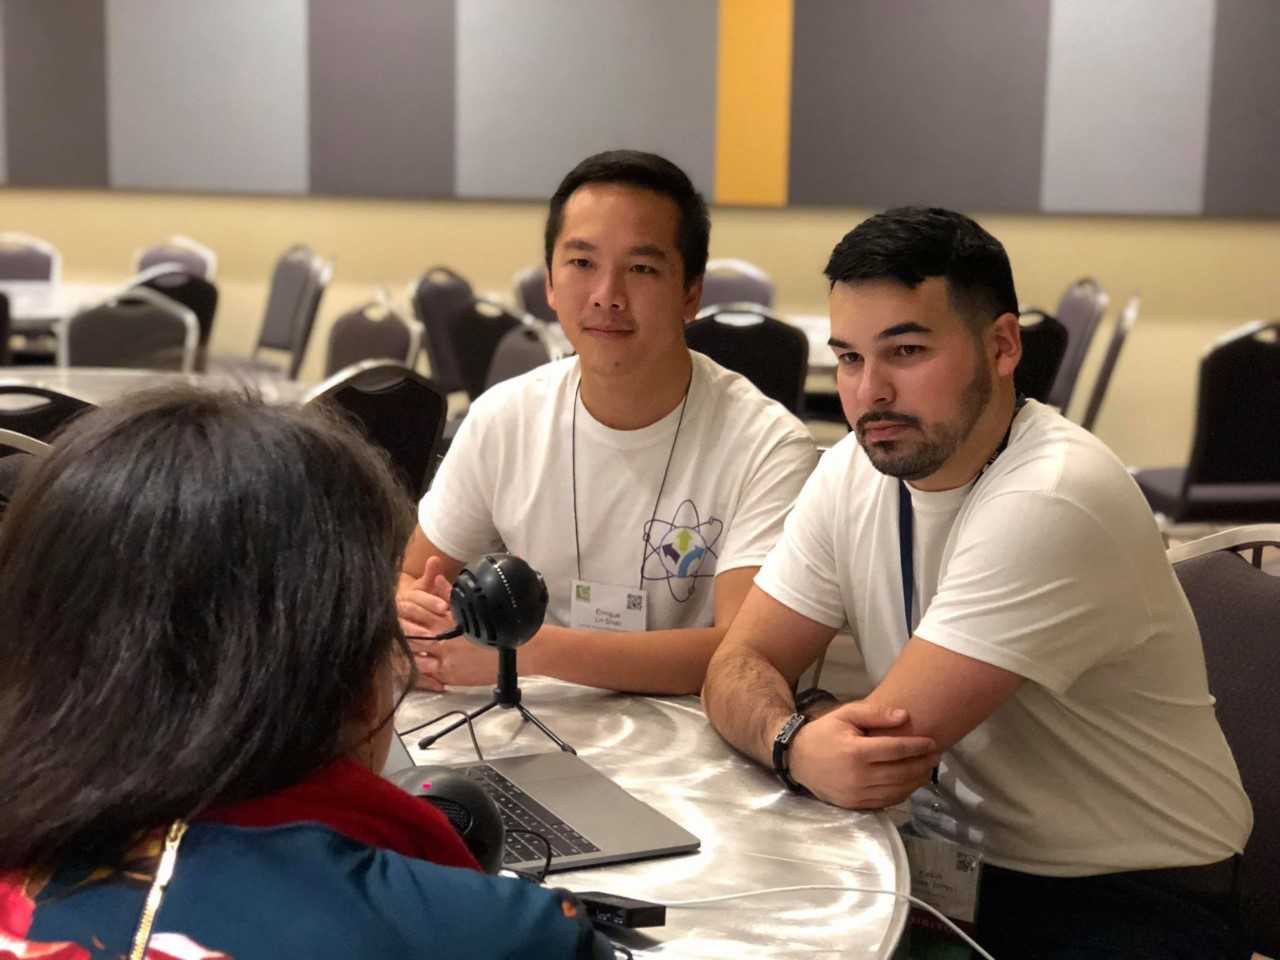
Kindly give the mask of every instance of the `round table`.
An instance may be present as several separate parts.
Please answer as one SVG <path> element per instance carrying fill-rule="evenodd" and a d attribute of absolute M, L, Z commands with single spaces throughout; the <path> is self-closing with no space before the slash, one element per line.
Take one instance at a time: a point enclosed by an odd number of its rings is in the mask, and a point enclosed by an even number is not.
<path fill-rule="evenodd" d="M 194 374 L 120 368 L 21 366 L 17 367 L 0 367 L 0 388 L 8 384 L 36 386 L 70 395 L 97 405 L 106 403 L 125 395 L 158 386 L 184 384 L 213 389 L 254 389 L 269 403 L 283 404 L 301 402 L 306 391 L 305 385 L 278 377 L 245 377 L 222 373 Z"/>
<path fill-rule="evenodd" d="M 523 704 L 572 745 L 586 762 L 699 837 L 702 849 L 694 854 L 551 874 L 548 883 L 574 890 L 596 890 L 655 901 L 683 900 L 775 887 L 823 883 L 909 893 L 909 872 L 902 841 L 883 812 L 852 812 L 789 793 L 764 769 L 729 748 L 707 721 L 696 698 L 623 695 L 543 678 L 523 678 Z M 688 958 L 754 958 L 819 955 L 869 959 L 890 957 L 902 934 L 908 910 L 902 900 L 879 894 L 830 891 L 802 891 L 742 899 L 692 908 L 667 908 L 666 926 L 629 933 L 626 943 L 637 955 Z M 510 710 L 494 709 L 475 722 L 474 731 L 487 758 L 556 750 L 544 735 Z M 395 722 L 402 731 L 450 709 L 470 710 L 488 701 L 490 689 L 462 688 L 444 694 L 414 693 L 400 707 Z M 476 762 L 469 735 L 459 728 L 425 751 L 416 747 L 426 730 L 403 738 L 412 756 L 420 764 Z"/>

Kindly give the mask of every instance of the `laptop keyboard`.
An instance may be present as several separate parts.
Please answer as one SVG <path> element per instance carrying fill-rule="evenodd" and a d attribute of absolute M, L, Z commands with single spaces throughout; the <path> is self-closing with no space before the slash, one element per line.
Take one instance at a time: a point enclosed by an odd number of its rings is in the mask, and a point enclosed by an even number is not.
<path fill-rule="evenodd" d="M 461 768 L 467 777 L 479 783 L 497 805 L 507 830 L 528 830 L 545 836 L 550 843 L 552 858 L 600 851 L 598 847 L 540 804 L 489 764 L 476 764 Z M 545 860 L 545 850 L 540 840 L 534 837 L 508 833 L 503 858 L 504 865 Z"/>

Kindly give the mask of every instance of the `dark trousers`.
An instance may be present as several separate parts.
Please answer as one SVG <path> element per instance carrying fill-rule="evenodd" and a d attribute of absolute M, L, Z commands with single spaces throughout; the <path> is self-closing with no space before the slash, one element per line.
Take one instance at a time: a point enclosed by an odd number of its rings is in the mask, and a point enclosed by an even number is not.
<path fill-rule="evenodd" d="M 1046 877 L 985 865 L 981 880 L 976 939 L 997 960 L 1182 960 L 1246 960 L 1252 955 L 1241 928 L 1234 882 L 1235 863 L 1228 861 L 1211 867 L 1182 870 L 1153 870 L 1075 878 Z"/>

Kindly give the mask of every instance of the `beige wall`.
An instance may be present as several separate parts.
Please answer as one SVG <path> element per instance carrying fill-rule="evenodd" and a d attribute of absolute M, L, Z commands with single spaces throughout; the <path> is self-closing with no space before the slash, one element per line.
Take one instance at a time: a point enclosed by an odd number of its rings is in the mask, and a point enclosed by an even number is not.
<path fill-rule="evenodd" d="M 271 263 L 287 245 L 302 241 L 337 261 L 334 275 L 302 375 L 313 380 L 321 373 L 327 328 L 338 313 L 367 299 L 379 284 L 400 293 L 425 267 L 444 262 L 469 278 L 477 290 L 508 294 L 513 272 L 541 258 L 542 204 L 458 201 L 414 202 L 356 199 L 173 195 L 5 189 L 0 190 L 0 228 L 42 235 L 62 250 L 65 279 L 110 282 L 127 277 L 134 249 L 176 232 L 186 233 L 213 247 L 219 255 L 220 311 L 214 335 L 214 352 L 247 353 L 256 337 Z M 1144 310 L 1121 358 L 1097 430 L 1127 463 L 1148 466 L 1181 462 L 1190 441 L 1197 357 L 1210 340 L 1247 320 L 1280 315 L 1280 224 L 1275 221 L 978 215 L 1010 251 L 1022 301 L 1051 308 L 1063 289 L 1079 275 L 1094 274 L 1111 294 L 1114 308 L 1133 292 L 1142 293 Z M 825 286 L 820 272 L 833 245 L 866 212 L 848 209 L 784 209 L 718 208 L 713 213 L 712 255 L 748 258 L 774 275 L 782 311 L 813 312 L 824 310 Z M 1113 308 L 1083 375 L 1071 413 L 1079 416 L 1114 315 Z"/>

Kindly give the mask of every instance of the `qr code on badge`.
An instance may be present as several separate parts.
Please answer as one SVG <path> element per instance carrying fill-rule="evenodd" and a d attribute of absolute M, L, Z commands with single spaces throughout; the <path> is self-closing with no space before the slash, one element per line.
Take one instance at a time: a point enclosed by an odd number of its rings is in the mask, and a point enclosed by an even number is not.
<path fill-rule="evenodd" d="M 956 871 L 960 873 L 970 873 L 975 872 L 978 868 L 978 863 L 977 859 L 974 855 L 960 851 L 956 852 Z"/>
<path fill-rule="evenodd" d="M 630 593 L 627 596 L 627 611 L 638 611 L 642 609 L 642 594 Z"/>

